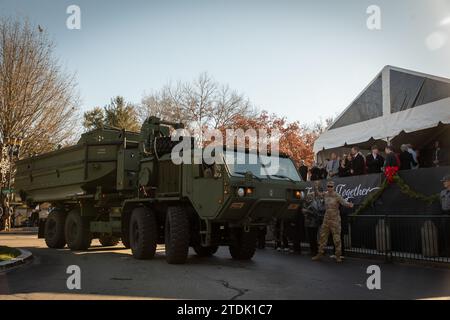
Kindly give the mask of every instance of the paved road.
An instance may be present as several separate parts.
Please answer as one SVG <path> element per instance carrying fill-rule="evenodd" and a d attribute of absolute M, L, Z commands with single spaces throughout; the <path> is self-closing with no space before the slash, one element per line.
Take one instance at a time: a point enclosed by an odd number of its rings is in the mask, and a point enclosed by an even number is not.
<path fill-rule="evenodd" d="M 312 262 L 308 256 L 291 255 L 277 252 L 272 249 L 259 250 L 252 262 L 240 262 L 230 259 L 227 248 L 221 248 L 216 256 L 211 258 L 198 258 L 192 252 L 186 265 L 167 265 L 164 256 L 164 247 L 158 247 L 157 256 L 152 260 L 140 261 L 132 259 L 130 251 L 120 246 L 109 248 L 102 248 L 95 240 L 94 245 L 88 252 L 72 252 L 67 249 L 55 250 L 46 248 L 44 241 L 28 234 L 20 235 L 0 234 L 0 244 L 25 248 L 33 252 L 35 258 L 33 262 L 4 274 L 0 274 L 0 299 L 121 299 L 125 298 L 146 299 L 186 298 L 191 299 L 413 299 L 450 297 L 450 270 L 402 265 L 385 264 L 371 260 L 347 259 L 341 266 L 328 259 L 318 263 Z M 369 291 L 366 286 L 366 267 L 378 263 L 381 269 L 381 290 Z M 81 267 L 82 277 L 81 283 L 82 289 L 78 291 L 71 291 L 66 288 L 67 267 L 74 264 Z"/>

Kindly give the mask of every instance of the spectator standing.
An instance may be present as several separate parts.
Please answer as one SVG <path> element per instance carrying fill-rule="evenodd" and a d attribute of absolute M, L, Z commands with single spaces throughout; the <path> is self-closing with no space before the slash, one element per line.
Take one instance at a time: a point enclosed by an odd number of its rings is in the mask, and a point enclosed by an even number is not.
<path fill-rule="evenodd" d="M 303 210 L 306 234 L 308 240 L 310 245 L 310 252 L 312 256 L 317 255 L 318 251 L 318 229 L 320 225 L 320 212 L 324 210 L 323 202 L 313 197 L 308 197 L 307 200 L 308 204 Z"/>
<path fill-rule="evenodd" d="M 342 159 L 340 162 L 340 167 L 339 165 L 338 173 L 339 177 L 347 177 L 351 175 L 350 173 L 350 169 L 351 169 L 347 159 Z"/>
<path fill-rule="evenodd" d="M 289 251 L 289 242 L 287 232 L 288 234 L 288 227 L 289 223 L 282 219 L 276 219 L 275 228 L 275 246 L 277 251 Z"/>
<path fill-rule="evenodd" d="M 328 174 L 326 168 L 327 165 L 329 161 L 329 159 L 326 159 L 325 163 L 323 163 L 319 164 L 320 172 L 320 179 L 322 180 L 326 179 Z"/>
<path fill-rule="evenodd" d="M 417 164 L 414 160 L 412 155 L 408 151 L 408 147 L 406 144 L 402 144 L 404 145 L 401 145 L 400 162 L 400 170 L 411 170 L 412 166 L 418 165 Z"/>
<path fill-rule="evenodd" d="M 444 186 L 445 189 L 441 191 L 440 196 L 441 207 L 444 214 L 450 214 L 450 175 L 447 175 L 440 181 L 443 182 Z"/>
<path fill-rule="evenodd" d="M 332 178 L 337 175 L 338 175 L 339 171 L 339 161 L 336 153 L 332 153 L 331 156 L 331 158 L 327 163 L 326 169 L 327 173 L 327 178 Z"/>
<path fill-rule="evenodd" d="M 303 181 L 307 181 L 308 168 L 305 164 L 304 160 L 301 160 L 301 164 L 299 168 L 299 173 Z"/>
<path fill-rule="evenodd" d="M 310 180 L 313 181 L 321 180 L 321 171 L 318 166 L 317 163 L 314 163 L 313 166 L 310 171 L 311 173 Z"/>
<path fill-rule="evenodd" d="M 11 225 L 11 211 L 12 211 L 9 205 L 9 201 L 6 197 L 5 199 L 5 203 L 3 212 L 4 230 L 6 231 L 10 231 Z"/>
<path fill-rule="evenodd" d="M 288 235 L 288 239 L 290 235 L 290 238 L 292 242 L 292 250 L 289 251 L 292 253 L 301 254 L 302 252 L 301 242 L 305 237 L 305 231 L 304 216 L 301 209 L 299 209 L 295 215 L 294 221 L 290 221 L 290 229 Z"/>
<path fill-rule="evenodd" d="M 414 162 L 410 164 L 412 169 L 417 169 L 419 168 L 418 153 L 416 152 L 411 144 L 407 144 L 407 150 L 412 156 Z M 414 164 L 415 161 L 415 166 Z"/>
<path fill-rule="evenodd" d="M 381 173 L 384 163 L 385 159 L 379 154 L 379 150 L 377 146 L 375 144 L 371 149 L 371 153 L 367 155 L 366 160 L 367 167 L 369 175 L 370 174 Z"/>
<path fill-rule="evenodd" d="M 384 167 L 399 167 L 399 165 L 400 165 L 396 156 L 393 150 L 393 147 L 391 146 L 386 146 L 385 150 L 386 156 Z"/>
<path fill-rule="evenodd" d="M 4 228 L 4 219 L 3 215 L 4 211 L 2 204 L 0 202 L 0 230 L 1 232 Z"/>
<path fill-rule="evenodd" d="M 351 173 L 353 176 L 362 175 L 365 173 L 365 159 L 364 157 L 359 150 L 359 148 L 355 146 L 356 147 L 352 147 L 351 152 L 352 156 Z"/>

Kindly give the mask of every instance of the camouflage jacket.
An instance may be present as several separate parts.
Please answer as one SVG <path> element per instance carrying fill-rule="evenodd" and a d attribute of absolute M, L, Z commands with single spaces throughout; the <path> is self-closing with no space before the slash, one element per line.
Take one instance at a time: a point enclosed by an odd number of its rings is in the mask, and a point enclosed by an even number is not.
<path fill-rule="evenodd" d="M 325 203 L 325 218 L 327 218 L 336 219 L 340 217 L 339 212 L 339 206 L 341 205 L 347 207 L 351 206 L 351 204 L 344 199 L 338 193 L 334 192 L 327 192 L 329 191 L 322 193 L 318 193 L 318 196 L 323 198 Z"/>

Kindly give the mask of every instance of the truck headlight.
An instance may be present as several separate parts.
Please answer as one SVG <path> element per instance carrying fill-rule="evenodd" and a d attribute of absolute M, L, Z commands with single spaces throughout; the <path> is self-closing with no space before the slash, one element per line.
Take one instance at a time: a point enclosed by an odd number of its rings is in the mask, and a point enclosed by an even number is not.
<path fill-rule="evenodd" d="M 243 197 L 245 196 L 245 192 L 244 188 L 240 187 L 239 189 L 238 187 L 237 194 L 239 197 Z"/>
<path fill-rule="evenodd" d="M 294 197 L 297 199 L 301 199 L 302 197 L 302 192 L 299 190 L 295 190 L 294 193 Z"/>

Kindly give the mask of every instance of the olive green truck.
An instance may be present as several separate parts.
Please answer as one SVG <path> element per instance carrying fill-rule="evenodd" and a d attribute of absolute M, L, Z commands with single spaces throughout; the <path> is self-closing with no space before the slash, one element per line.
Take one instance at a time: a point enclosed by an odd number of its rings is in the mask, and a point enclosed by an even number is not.
<path fill-rule="evenodd" d="M 228 246 L 233 259 L 251 259 L 255 252 L 256 242 L 256 228 L 269 224 L 274 218 L 285 219 L 293 218 L 301 209 L 304 187 L 291 160 L 283 156 L 279 157 L 279 174 L 272 175 L 264 174 L 264 165 L 259 154 L 256 163 L 229 161 L 238 157 L 249 159 L 251 152 L 234 150 L 222 163 L 213 165 L 189 163 L 175 164 L 171 157 L 171 149 L 177 143 L 171 140 L 170 130 L 182 128 L 182 124 L 163 121 L 155 117 L 150 117 L 144 122 L 140 134 L 112 128 L 97 129 L 83 134 L 76 145 L 18 161 L 14 187 L 22 199 L 30 205 L 50 202 L 52 209 L 44 224 L 40 226 L 39 235 L 44 238 L 48 248 L 63 248 L 67 244 L 71 250 L 85 250 L 90 247 L 92 239 L 98 238 L 103 246 L 116 245 L 120 239 L 124 246 L 131 249 L 133 256 L 138 259 L 151 259 L 155 254 L 157 244 L 165 244 L 166 259 L 168 263 L 185 263 L 190 246 L 199 256 L 212 256 L 222 244 Z"/>

